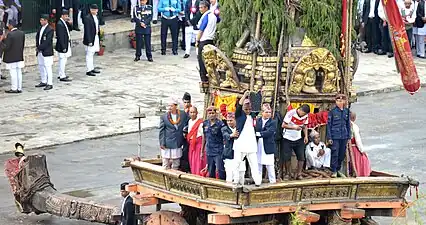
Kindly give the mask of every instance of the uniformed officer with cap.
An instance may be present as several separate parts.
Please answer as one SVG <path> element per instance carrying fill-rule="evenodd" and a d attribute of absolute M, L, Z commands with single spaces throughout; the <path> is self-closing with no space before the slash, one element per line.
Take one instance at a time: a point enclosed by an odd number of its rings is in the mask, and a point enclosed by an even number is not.
<path fill-rule="evenodd" d="M 149 62 L 153 61 L 152 57 L 151 48 L 151 23 L 153 16 L 153 9 L 151 5 L 147 5 L 147 0 L 140 0 L 140 5 L 134 7 L 132 13 L 133 17 L 132 22 L 136 23 L 135 24 L 136 44 L 136 55 L 134 61 L 139 61 L 142 54 L 141 52 L 142 46 L 142 38 L 144 41 L 146 56 Z"/>

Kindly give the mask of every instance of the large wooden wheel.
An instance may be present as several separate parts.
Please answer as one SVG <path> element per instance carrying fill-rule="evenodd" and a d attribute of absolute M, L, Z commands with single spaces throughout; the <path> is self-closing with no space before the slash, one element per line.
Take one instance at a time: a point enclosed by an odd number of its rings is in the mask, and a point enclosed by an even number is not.
<path fill-rule="evenodd" d="M 179 213 L 170 211 L 160 210 L 162 211 L 155 212 L 150 215 L 146 220 L 146 224 L 149 225 L 189 225 L 186 221 Z"/>

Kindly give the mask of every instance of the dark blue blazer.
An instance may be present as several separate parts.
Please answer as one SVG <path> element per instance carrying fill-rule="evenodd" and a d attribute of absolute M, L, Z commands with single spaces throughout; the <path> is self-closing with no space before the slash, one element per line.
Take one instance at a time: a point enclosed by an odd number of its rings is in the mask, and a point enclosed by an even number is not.
<path fill-rule="evenodd" d="M 132 22 L 136 23 L 135 24 L 135 33 L 138 34 L 151 34 L 151 23 L 153 16 L 153 9 L 151 5 L 146 5 L 142 6 L 135 6 L 132 12 L 133 16 Z M 141 23 L 144 23 L 146 26 L 146 28 L 141 27 Z"/>
<path fill-rule="evenodd" d="M 222 132 L 224 144 L 223 157 L 223 159 L 233 159 L 234 157 L 234 152 L 233 148 L 234 138 L 231 137 L 232 131 L 228 126 L 223 126 L 221 130 Z"/>
<path fill-rule="evenodd" d="M 238 103 L 237 103 L 235 115 L 236 119 L 238 133 L 239 131 L 240 135 L 242 131 L 245 123 L 247 119 L 247 115 L 243 112 L 242 107 L 243 106 Z M 256 113 L 253 112 L 249 115 L 252 116 L 253 120 L 256 120 Z"/>
<path fill-rule="evenodd" d="M 343 108 L 343 110 L 342 110 L 337 107 L 336 107 L 329 111 L 328 114 L 328 118 L 326 132 L 327 130 L 327 140 L 335 140 L 350 139 L 351 137 L 350 112 L 348 108 Z"/>
<path fill-rule="evenodd" d="M 260 133 L 261 136 L 257 138 L 263 138 L 263 142 L 264 148 L 266 154 L 275 154 L 276 150 L 276 146 L 275 137 L 277 128 L 277 124 L 276 120 L 272 119 L 272 118 L 268 120 L 263 128 L 262 127 L 262 122 L 263 124 L 262 118 L 258 118 L 256 122 L 256 126 L 255 131 Z"/>

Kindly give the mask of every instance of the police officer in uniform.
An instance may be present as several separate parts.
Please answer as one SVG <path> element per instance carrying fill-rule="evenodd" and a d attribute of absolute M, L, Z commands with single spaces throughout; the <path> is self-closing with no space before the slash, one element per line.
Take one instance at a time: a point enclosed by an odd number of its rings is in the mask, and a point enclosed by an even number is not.
<path fill-rule="evenodd" d="M 151 23 L 153 16 L 153 9 L 151 5 L 147 5 L 147 0 L 140 0 L 140 5 L 135 7 L 132 13 L 133 17 L 132 22 L 136 23 L 135 24 L 136 44 L 136 56 L 134 61 L 139 61 L 142 54 L 141 52 L 142 46 L 142 39 L 144 40 L 146 56 L 149 62 L 153 61 L 152 57 L 151 48 Z"/>

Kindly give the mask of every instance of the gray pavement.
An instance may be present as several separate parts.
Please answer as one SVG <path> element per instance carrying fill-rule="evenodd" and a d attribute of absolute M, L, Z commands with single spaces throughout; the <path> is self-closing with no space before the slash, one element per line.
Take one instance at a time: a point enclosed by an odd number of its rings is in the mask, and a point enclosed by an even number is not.
<path fill-rule="evenodd" d="M 202 96 L 199 92 L 197 66 L 195 53 L 188 59 L 182 59 L 183 52 L 178 56 L 161 56 L 158 52 L 154 53 L 154 63 L 148 63 L 147 61 L 133 62 L 134 50 L 130 49 L 122 49 L 111 52 L 106 52 L 104 56 L 95 57 L 95 65 L 102 67 L 102 74 L 96 77 L 86 77 L 85 72 L 85 62 L 83 56 L 74 56 L 70 58 L 67 68 L 67 74 L 75 80 L 70 83 L 61 83 L 56 80 L 57 72 L 57 62 L 54 66 L 54 89 L 47 92 L 33 87 L 39 82 L 38 72 L 34 66 L 30 72 L 24 74 L 24 93 L 17 95 L 11 95 L 0 92 L 0 123 L 2 128 L 0 132 L 0 153 L 8 152 L 13 150 L 13 144 L 18 141 L 25 143 L 27 149 L 56 145 L 87 139 L 133 132 L 137 130 L 137 120 L 131 119 L 140 105 L 143 111 L 148 117 L 143 124 L 143 129 L 158 126 L 158 118 L 154 116 L 154 112 L 160 100 L 165 100 L 172 95 L 180 99 L 185 90 L 192 94 L 196 106 L 202 106 Z M 372 54 L 362 54 L 359 68 L 354 80 L 354 86 L 359 93 L 374 90 L 381 90 L 401 84 L 400 76 L 396 73 L 393 59 Z M 416 65 L 422 81 L 426 83 L 426 60 L 416 60 Z M 0 86 L 3 91 L 9 89 L 9 80 L 1 80 Z"/>
<path fill-rule="evenodd" d="M 424 153 L 426 149 L 426 136 L 422 125 L 425 121 L 426 110 L 424 106 L 426 102 L 426 90 L 421 90 L 417 95 L 411 96 L 405 92 L 396 92 L 371 96 L 360 97 L 358 103 L 353 104 L 353 110 L 358 114 L 358 121 L 365 148 L 375 170 L 389 172 L 398 175 L 402 174 L 413 177 L 421 181 L 420 191 L 425 187 L 426 173 Z M 129 181 L 133 179 L 131 171 L 120 167 L 120 163 L 124 158 L 137 154 L 137 133 L 95 140 L 90 140 L 33 151 L 30 153 L 41 152 L 46 154 L 52 181 L 60 192 L 75 192 L 89 194 L 91 200 L 119 205 L 118 186 L 122 181 Z M 6 178 L 0 179 L 0 225 L 18 224 L 25 225 L 89 225 L 90 223 L 59 218 L 47 215 L 24 215 L 16 213 Z M 159 152 L 157 140 L 157 129 L 143 131 L 143 156 L 148 158 L 155 157 Z M 418 202 L 418 206 L 414 208 L 417 213 L 410 209 L 409 220 L 398 220 L 395 224 L 423 224 L 414 222 L 415 214 L 426 215 L 426 210 L 423 199 Z M 379 218 L 381 224 L 388 225 L 392 223 L 391 219 Z M 0 155 L 0 162 L 4 162 L 10 155 Z M 171 209 L 177 209 L 172 204 Z M 137 127 L 136 122 L 132 126 Z"/>

